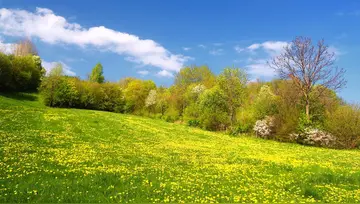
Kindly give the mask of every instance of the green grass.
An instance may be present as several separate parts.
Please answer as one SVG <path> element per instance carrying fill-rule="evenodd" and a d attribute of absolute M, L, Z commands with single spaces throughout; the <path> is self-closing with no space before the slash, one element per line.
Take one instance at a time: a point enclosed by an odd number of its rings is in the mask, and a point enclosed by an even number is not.
<path fill-rule="evenodd" d="M 106 112 L 86 110 L 49 108 L 42 105 L 37 99 L 37 95 L 27 94 L 0 96 L 0 202 L 267 202 L 310 202 L 314 201 L 331 202 L 360 202 L 360 151 L 333 150 L 281 143 L 249 137 L 235 137 L 141 117 Z"/>

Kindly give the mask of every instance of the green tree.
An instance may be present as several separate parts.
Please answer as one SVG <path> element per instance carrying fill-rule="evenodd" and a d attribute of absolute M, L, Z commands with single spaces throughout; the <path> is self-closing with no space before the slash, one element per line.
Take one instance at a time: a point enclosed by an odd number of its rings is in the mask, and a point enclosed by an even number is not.
<path fill-rule="evenodd" d="M 104 82 L 103 69 L 102 65 L 99 63 L 98 62 L 94 68 L 93 68 L 91 73 L 89 77 L 89 81 L 93 82 L 102 83 Z"/>
<path fill-rule="evenodd" d="M 244 70 L 237 68 L 225 68 L 221 74 L 219 76 L 217 82 L 219 86 L 219 87 L 223 92 L 226 98 L 226 102 L 230 119 L 232 126 L 236 121 L 236 113 L 237 109 L 241 104 L 242 101 L 244 97 L 247 81 L 247 75 Z"/>
<path fill-rule="evenodd" d="M 150 80 L 143 81 L 143 80 L 136 79 L 129 82 L 127 86 L 124 91 L 124 92 L 126 103 L 125 111 L 128 112 L 141 111 L 145 105 L 145 101 L 150 91 L 151 90 L 156 88 L 156 86 L 154 82 Z"/>
<path fill-rule="evenodd" d="M 214 86 L 216 82 L 216 78 L 215 76 L 209 68 L 210 67 L 203 65 L 205 66 L 196 66 L 186 67 L 180 70 L 175 77 L 175 83 L 174 81 L 175 86 L 184 86 L 186 87 L 191 84 L 197 84 L 201 83 L 202 84 L 208 88 L 210 88 Z"/>
<path fill-rule="evenodd" d="M 199 109 L 201 113 L 199 118 L 203 128 L 210 130 L 224 130 L 229 125 L 230 121 L 228 115 L 228 107 L 226 101 L 227 98 L 223 91 L 218 87 L 216 86 L 207 90 L 200 96 L 199 103 Z"/>
<path fill-rule="evenodd" d="M 0 53 L 0 90 L 4 91 L 9 89 L 9 88 L 11 81 L 11 77 L 12 71 L 11 62 L 9 58 L 6 54 Z"/>

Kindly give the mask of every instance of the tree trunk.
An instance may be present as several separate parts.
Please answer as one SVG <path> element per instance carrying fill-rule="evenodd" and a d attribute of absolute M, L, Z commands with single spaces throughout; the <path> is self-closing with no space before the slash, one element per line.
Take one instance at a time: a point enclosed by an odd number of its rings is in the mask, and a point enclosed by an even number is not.
<path fill-rule="evenodd" d="M 310 120 L 310 103 L 309 99 L 306 99 L 306 117 L 309 122 Z"/>

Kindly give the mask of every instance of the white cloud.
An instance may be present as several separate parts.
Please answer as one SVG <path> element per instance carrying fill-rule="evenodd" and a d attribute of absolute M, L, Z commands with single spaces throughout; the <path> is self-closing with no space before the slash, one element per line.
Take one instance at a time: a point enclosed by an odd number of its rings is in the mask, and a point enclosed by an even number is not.
<path fill-rule="evenodd" d="M 145 70 L 141 70 L 137 72 L 139 74 L 143 76 L 145 76 L 149 74 L 149 71 Z"/>
<path fill-rule="evenodd" d="M 183 47 L 184 52 L 185 51 L 188 51 L 192 49 L 189 47 Z"/>
<path fill-rule="evenodd" d="M 14 52 L 14 46 L 16 45 L 9 43 L 4 43 L 1 37 L 0 39 L 0 52 L 2 52 L 6 54 L 10 54 Z"/>
<path fill-rule="evenodd" d="M 223 54 L 223 49 L 212 49 L 214 50 L 210 50 L 209 53 L 209 54 L 214 55 L 223 55 L 224 53 Z"/>
<path fill-rule="evenodd" d="M 205 45 L 201 44 L 200 44 L 197 46 L 204 49 L 207 48 Z"/>
<path fill-rule="evenodd" d="M 251 64 L 247 65 L 246 67 L 248 71 L 248 73 L 255 77 L 260 77 L 258 76 L 267 77 L 274 77 L 276 73 L 275 72 L 267 63 L 266 60 L 259 60 L 258 62 Z"/>
<path fill-rule="evenodd" d="M 261 43 L 256 43 L 249 46 L 246 48 L 250 51 L 254 51 L 260 48 L 261 48 L 265 51 L 272 55 L 276 55 L 280 53 L 283 49 L 285 47 L 288 45 L 289 45 L 289 43 L 284 41 L 268 41 Z"/>
<path fill-rule="evenodd" d="M 261 44 L 255 43 L 257 44 L 253 44 L 247 47 L 247 49 L 252 51 L 257 49 L 261 47 Z"/>
<path fill-rule="evenodd" d="M 157 76 L 164 77 L 173 77 L 174 76 L 173 73 L 170 72 L 166 70 L 161 70 L 163 71 L 159 71 L 157 74 Z"/>
<path fill-rule="evenodd" d="M 245 50 L 245 49 L 237 45 L 234 47 L 234 50 L 239 53 Z"/>
<path fill-rule="evenodd" d="M 24 10 L 8 9 L 2 8 L 0 11 L 0 32 L 6 35 L 24 37 L 35 37 L 44 42 L 52 44 L 62 43 L 76 45 L 82 47 L 91 46 L 103 51 L 104 50 L 131 57 L 135 61 L 140 64 L 153 66 L 165 70 L 175 72 L 179 71 L 183 65 L 189 58 L 182 55 L 173 54 L 155 41 L 148 39 L 141 39 L 137 36 L 130 34 L 113 30 L 102 26 L 85 28 L 76 23 L 70 23 L 63 17 L 55 14 L 52 10 L 45 8 L 37 8 L 35 12 L 31 12 Z"/>
<path fill-rule="evenodd" d="M 63 67 L 64 74 L 70 76 L 74 76 L 77 74 L 70 69 L 72 68 L 68 66 L 68 65 L 61 61 L 57 62 L 49 62 L 42 60 L 42 65 L 45 69 L 47 74 L 48 73 L 58 64 L 56 63 L 61 63 Z"/>

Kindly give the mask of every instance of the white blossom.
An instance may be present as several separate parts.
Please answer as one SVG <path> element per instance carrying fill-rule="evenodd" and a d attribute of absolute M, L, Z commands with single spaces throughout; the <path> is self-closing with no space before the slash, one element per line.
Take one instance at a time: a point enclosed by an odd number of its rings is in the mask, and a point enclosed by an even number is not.
<path fill-rule="evenodd" d="M 149 93 L 148 97 L 147 97 L 145 102 L 145 106 L 148 107 L 155 105 L 157 101 L 157 94 L 156 90 L 151 90 Z"/>

